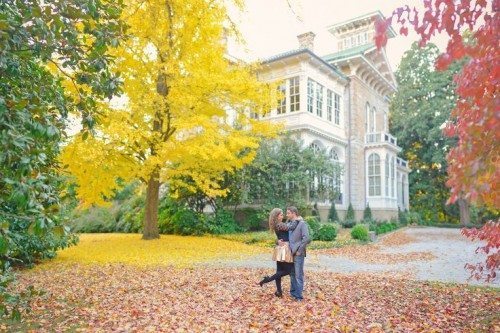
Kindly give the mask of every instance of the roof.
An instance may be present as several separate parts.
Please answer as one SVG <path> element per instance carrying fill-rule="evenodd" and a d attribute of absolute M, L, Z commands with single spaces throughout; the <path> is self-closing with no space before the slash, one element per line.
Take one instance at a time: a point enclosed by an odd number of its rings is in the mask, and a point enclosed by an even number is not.
<path fill-rule="evenodd" d="M 361 55 L 365 53 L 365 52 L 374 48 L 376 44 L 372 43 L 367 43 L 369 44 L 361 45 L 347 49 L 337 52 L 323 56 L 323 60 L 327 62 L 332 61 L 340 60 L 344 58 L 348 58 L 353 56 L 356 55 Z"/>
<path fill-rule="evenodd" d="M 377 17 L 381 19 L 385 19 L 385 16 L 378 10 L 373 12 L 372 12 L 353 18 L 327 27 L 327 29 L 330 33 L 335 34 L 337 29 L 343 26 L 374 17 Z M 389 39 L 390 38 L 394 37 L 397 35 L 393 28 L 390 25 L 387 31 Z"/>
<path fill-rule="evenodd" d="M 302 54 L 307 54 L 316 60 L 320 62 L 341 78 L 348 81 L 350 79 L 345 75 L 335 66 L 329 63 L 314 53 L 310 49 L 304 48 L 300 48 L 302 49 L 293 50 L 273 56 L 262 61 L 262 64 L 267 64 L 287 58 L 293 57 Z"/>

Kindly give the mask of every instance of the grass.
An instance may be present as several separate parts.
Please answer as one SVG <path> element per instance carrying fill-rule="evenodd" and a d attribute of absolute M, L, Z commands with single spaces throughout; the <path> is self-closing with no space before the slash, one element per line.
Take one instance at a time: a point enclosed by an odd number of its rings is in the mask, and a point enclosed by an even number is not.
<path fill-rule="evenodd" d="M 221 238 L 226 240 L 238 242 L 249 245 L 253 245 L 266 248 L 275 246 L 276 235 L 267 231 L 258 231 L 256 232 L 252 232 L 218 235 L 213 237 Z M 336 238 L 334 241 L 317 241 L 319 240 L 312 241 L 308 248 L 311 249 L 315 249 L 336 248 L 359 243 L 361 242 L 351 239 L 350 233 L 351 229 L 340 229 Z"/>
<path fill-rule="evenodd" d="M 244 244 L 240 242 L 212 237 L 179 236 L 173 235 L 162 235 L 160 239 L 143 241 L 140 234 L 82 234 L 78 245 L 60 251 L 55 259 L 45 263 L 45 265 L 64 263 L 101 264 L 116 263 L 121 263 L 139 266 L 162 266 L 189 267 L 199 263 L 220 259 L 243 259 L 251 255 L 266 252 L 261 247 Z"/>

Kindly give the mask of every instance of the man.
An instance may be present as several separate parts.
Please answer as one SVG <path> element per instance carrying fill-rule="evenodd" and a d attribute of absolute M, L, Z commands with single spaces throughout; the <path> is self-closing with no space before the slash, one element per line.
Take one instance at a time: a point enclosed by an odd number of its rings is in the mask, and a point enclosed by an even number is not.
<path fill-rule="evenodd" d="M 303 219 L 299 215 L 298 208 L 291 206 L 286 209 L 286 215 L 289 223 L 296 224 L 296 226 L 290 233 L 289 238 L 289 242 L 294 259 L 294 268 L 290 274 L 291 286 L 290 293 L 295 300 L 300 301 L 303 299 L 302 294 L 304 286 L 304 262 L 306 254 L 306 246 L 311 242 L 307 225 Z"/>

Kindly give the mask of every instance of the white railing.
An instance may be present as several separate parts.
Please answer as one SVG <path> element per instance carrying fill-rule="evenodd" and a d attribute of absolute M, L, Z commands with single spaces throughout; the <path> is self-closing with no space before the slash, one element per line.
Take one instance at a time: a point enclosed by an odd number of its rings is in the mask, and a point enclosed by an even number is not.
<path fill-rule="evenodd" d="M 404 167 L 408 167 L 408 162 L 406 160 L 399 158 L 397 158 L 396 161 L 397 161 L 397 165 L 400 166 Z"/>
<path fill-rule="evenodd" d="M 377 132 L 375 133 L 370 133 L 366 134 L 366 139 L 365 139 L 367 144 L 372 143 L 388 143 L 397 146 L 397 138 L 396 138 L 390 134 L 385 132 Z"/>

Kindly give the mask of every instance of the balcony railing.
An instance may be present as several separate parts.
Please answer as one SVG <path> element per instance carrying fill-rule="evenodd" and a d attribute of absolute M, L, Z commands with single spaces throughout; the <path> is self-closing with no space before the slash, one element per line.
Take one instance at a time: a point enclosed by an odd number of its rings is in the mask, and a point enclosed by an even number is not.
<path fill-rule="evenodd" d="M 395 137 L 388 133 L 382 132 L 379 132 L 375 133 L 370 133 L 366 134 L 366 142 L 367 144 L 374 143 L 388 143 L 397 146 L 397 140 Z"/>
<path fill-rule="evenodd" d="M 397 165 L 400 166 L 404 167 L 408 167 L 408 162 L 406 160 L 399 158 L 397 158 L 396 161 L 397 161 Z"/>

